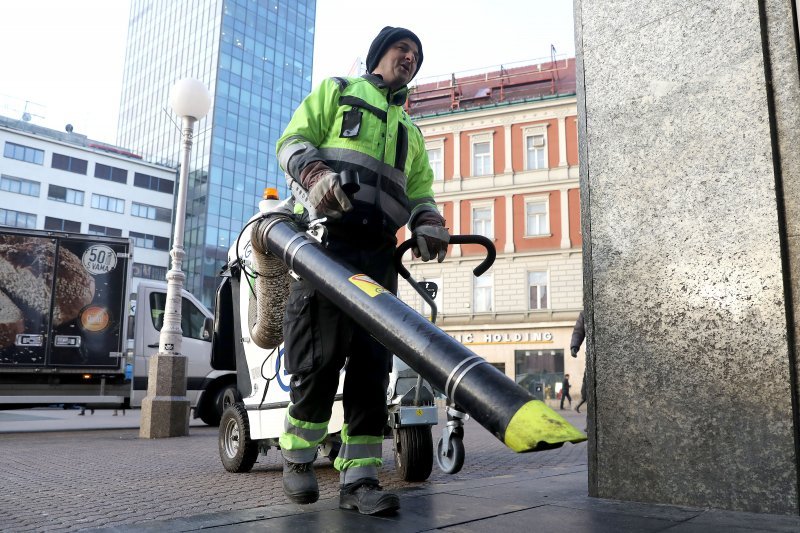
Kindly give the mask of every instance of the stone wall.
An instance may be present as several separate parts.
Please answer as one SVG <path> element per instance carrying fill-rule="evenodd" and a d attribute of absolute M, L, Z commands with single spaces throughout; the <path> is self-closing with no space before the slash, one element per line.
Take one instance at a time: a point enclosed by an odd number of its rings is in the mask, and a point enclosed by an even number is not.
<path fill-rule="evenodd" d="M 592 394 L 590 402 L 590 494 L 601 497 L 775 513 L 798 513 L 797 429 L 794 307 L 791 296 L 798 270 L 788 251 L 800 246 L 800 202 L 798 198 L 798 57 L 789 0 L 714 1 L 575 0 L 584 260 L 584 288 Z M 773 92 L 767 78 L 781 82 Z"/>

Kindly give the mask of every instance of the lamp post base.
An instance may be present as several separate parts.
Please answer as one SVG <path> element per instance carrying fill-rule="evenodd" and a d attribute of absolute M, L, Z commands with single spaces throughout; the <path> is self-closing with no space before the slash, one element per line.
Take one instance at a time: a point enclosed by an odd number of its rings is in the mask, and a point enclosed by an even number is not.
<path fill-rule="evenodd" d="M 148 372 L 148 390 L 147 395 L 142 401 L 142 407 L 139 438 L 162 438 L 184 436 L 189 436 L 189 426 L 190 402 L 186 395 L 186 384 L 187 362 L 186 357 L 182 355 L 171 355 L 159 353 L 150 358 Z"/>

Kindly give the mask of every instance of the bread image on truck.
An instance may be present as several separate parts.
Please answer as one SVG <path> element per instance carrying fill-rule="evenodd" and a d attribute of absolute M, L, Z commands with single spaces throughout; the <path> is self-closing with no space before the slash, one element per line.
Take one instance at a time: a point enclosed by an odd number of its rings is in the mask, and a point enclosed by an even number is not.
<path fill-rule="evenodd" d="M 146 393 L 148 381 L 147 366 L 149 357 L 157 352 L 166 294 L 166 282 L 143 280 L 138 285 L 139 297 L 131 293 L 133 246 L 128 238 L 0 228 L 0 409 L 67 404 L 83 404 L 100 408 L 138 407 Z M 184 339 L 183 351 L 187 358 L 187 393 L 195 416 L 210 424 L 218 424 L 225 394 L 234 385 L 235 373 L 213 370 L 210 365 L 213 320 L 211 312 L 184 290 L 182 326 Z"/>

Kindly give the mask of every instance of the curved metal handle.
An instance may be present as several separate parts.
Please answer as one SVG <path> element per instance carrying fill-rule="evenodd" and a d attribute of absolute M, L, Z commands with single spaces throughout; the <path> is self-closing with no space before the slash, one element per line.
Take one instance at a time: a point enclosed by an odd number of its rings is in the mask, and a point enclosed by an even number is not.
<path fill-rule="evenodd" d="M 487 271 L 495 261 L 496 255 L 496 249 L 492 241 L 486 237 L 481 235 L 450 235 L 449 244 L 477 244 L 482 246 L 486 249 L 487 257 L 473 270 L 473 274 L 478 277 Z M 414 238 L 412 237 L 399 245 L 395 251 L 394 256 L 394 261 L 395 267 L 399 275 L 408 281 L 411 273 L 406 269 L 402 263 L 402 255 L 414 245 Z"/>

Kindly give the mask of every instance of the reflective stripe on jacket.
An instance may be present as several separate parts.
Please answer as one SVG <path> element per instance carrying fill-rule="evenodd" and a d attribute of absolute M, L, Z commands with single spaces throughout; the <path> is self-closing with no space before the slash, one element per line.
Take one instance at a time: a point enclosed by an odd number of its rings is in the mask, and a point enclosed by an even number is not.
<path fill-rule="evenodd" d="M 277 144 L 277 152 L 282 168 L 296 179 L 304 166 L 316 160 L 325 161 L 334 171 L 353 170 L 358 172 L 361 187 L 354 197 L 354 213 L 346 215 L 342 221 L 361 216 L 365 213 L 380 214 L 389 230 L 393 232 L 425 210 L 436 210 L 432 192 L 433 175 L 428 159 L 423 136 L 402 107 L 407 95 L 406 87 L 392 93 L 377 76 L 366 75 L 360 78 L 333 78 L 323 81 L 299 106 Z"/>

